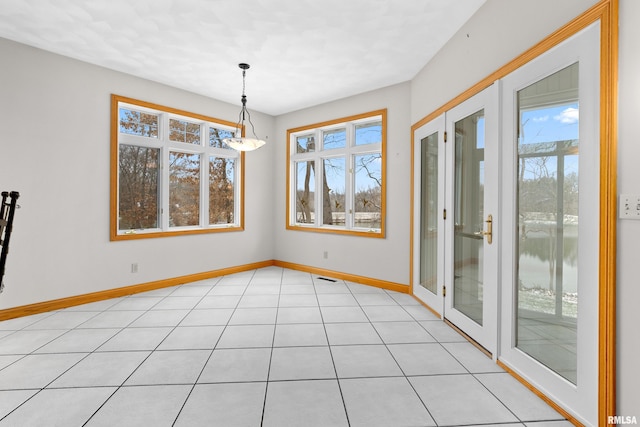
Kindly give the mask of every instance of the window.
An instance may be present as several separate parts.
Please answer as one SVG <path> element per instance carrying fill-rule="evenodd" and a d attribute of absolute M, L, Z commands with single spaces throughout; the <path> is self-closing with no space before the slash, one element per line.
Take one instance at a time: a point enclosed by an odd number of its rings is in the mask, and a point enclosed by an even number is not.
<path fill-rule="evenodd" d="M 287 196 L 288 214 L 287 229 L 360 235 L 384 238 L 385 197 L 385 163 L 384 158 L 386 135 L 386 109 L 359 115 L 288 130 L 288 167 Z"/>
<path fill-rule="evenodd" d="M 210 232 L 243 230 L 242 191 L 242 154 L 223 143 L 223 138 L 234 135 L 235 127 L 233 123 L 114 95 L 112 99 L 111 222 L 111 240 L 117 240 Z"/>

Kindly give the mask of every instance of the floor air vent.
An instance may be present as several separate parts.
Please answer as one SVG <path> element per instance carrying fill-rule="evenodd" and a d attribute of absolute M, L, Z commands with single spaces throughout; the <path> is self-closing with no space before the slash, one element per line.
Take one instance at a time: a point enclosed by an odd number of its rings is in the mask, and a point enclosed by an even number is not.
<path fill-rule="evenodd" d="M 318 279 L 327 281 L 336 283 L 337 281 L 338 280 L 329 278 L 323 277 L 318 277 Z"/>

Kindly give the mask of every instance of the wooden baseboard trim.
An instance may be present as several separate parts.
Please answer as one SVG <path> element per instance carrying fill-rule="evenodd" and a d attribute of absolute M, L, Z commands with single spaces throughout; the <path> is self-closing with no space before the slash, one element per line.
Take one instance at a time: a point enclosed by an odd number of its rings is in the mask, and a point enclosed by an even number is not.
<path fill-rule="evenodd" d="M 361 276 L 275 260 L 264 261 L 188 275 L 182 276 L 96 292 L 58 299 L 0 310 L 0 321 L 62 309 L 70 307 L 154 290 L 207 279 L 271 266 L 275 266 L 322 275 L 403 293 L 409 293 L 409 287 L 401 284 Z"/>
<path fill-rule="evenodd" d="M 345 273 L 309 266 L 276 260 L 273 265 L 293 270 L 302 271 L 344 280 L 351 282 L 362 284 L 398 292 L 403 293 L 409 293 L 409 286 L 387 281 L 356 275 Z"/>
<path fill-rule="evenodd" d="M 570 422 L 574 425 L 579 427 L 583 427 L 584 425 L 568 412 L 563 408 L 540 391 L 517 373 L 512 369 L 499 360 L 497 360 L 497 364 L 518 381 L 539 397 L 568 420 Z"/>
<path fill-rule="evenodd" d="M 11 308 L 10 309 L 0 310 L 0 321 L 20 317 L 51 311 L 108 299 L 121 297 L 129 295 L 187 283 L 255 269 L 274 265 L 274 260 L 264 261 L 204 272 L 172 278 L 112 289 L 53 300 Z"/>

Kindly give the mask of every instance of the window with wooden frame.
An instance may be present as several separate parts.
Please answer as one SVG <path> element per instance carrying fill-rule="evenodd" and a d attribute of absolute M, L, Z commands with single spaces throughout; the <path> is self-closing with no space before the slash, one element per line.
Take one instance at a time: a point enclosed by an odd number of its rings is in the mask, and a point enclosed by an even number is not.
<path fill-rule="evenodd" d="M 357 235 L 384 238 L 385 212 L 385 173 L 386 109 L 287 130 L 287 204 L 288 208 L 287 229 Z"/>
<path fill-rule="evenodd" d="M 222 139 L 235 133 L 235 123 L 119 96 L 112 94 L 111 119 L 111 240 L 119 240 L 226 231 L 243 230 L 243 154 L 227 146 Z"/>

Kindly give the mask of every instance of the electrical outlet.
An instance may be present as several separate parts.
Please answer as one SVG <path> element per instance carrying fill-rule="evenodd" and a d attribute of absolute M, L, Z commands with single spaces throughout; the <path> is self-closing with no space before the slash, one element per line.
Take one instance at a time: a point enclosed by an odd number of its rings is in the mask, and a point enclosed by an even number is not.
<path fill-rule="evenodd" d="M 328 259 L 328 251 L 324 251 L 323 253 L 323 257 L 324 259 Z"/>
<path fill-rule="evenodd" d="M 640 220 L 640 195 L 621 194 L 619 197 L 619 218 L 624 219 L 635 219 Z"/>
<path fill-rule="evenodd" d="M 138 271 L 138 263 L 132 263 L 131 266 L 131 273 L 137 273 Z"/>

